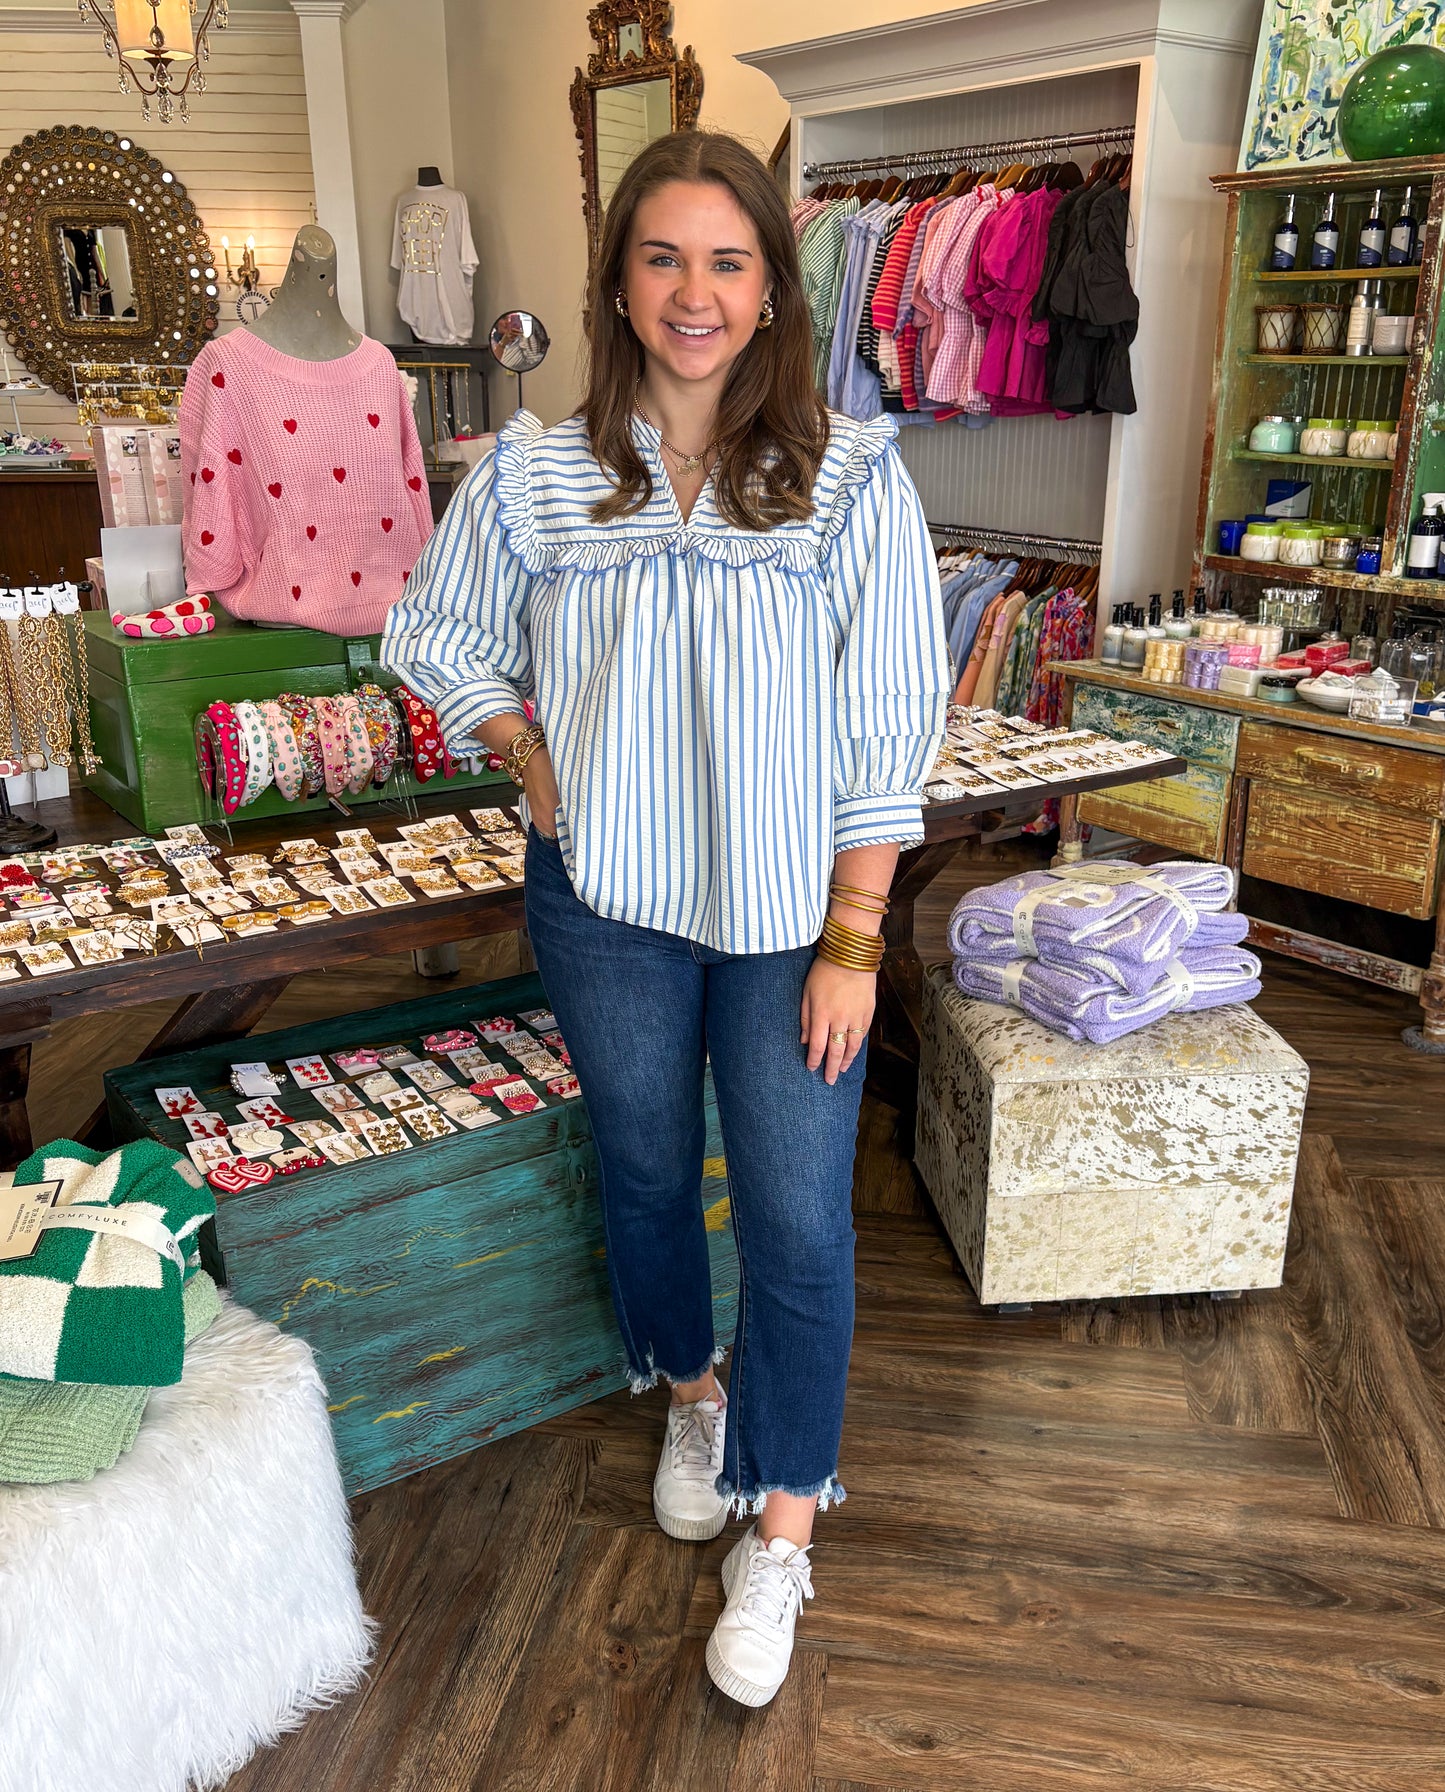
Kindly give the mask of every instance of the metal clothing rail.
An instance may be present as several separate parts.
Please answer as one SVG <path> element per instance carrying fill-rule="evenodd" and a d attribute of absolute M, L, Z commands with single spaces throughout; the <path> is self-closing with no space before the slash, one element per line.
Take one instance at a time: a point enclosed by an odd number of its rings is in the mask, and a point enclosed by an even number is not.
<path fill-rule="evenodd" d="M 889 171 L 896 173 L 939 172 L 976 162 L 997 162 L 1001 164 L 1026 156 L 1094 144 L 1102 149 L 1130 149 L 1134 139 L 1134 126 L 1122 125 L 1071 133 L 1002 140 L 986 143 L 906 152 L 870 157 L 803 163 L 803 179 L 828 181 L 839 175 Z"/>
<path fill-rule="evenodd" d="M 928 523 L 931 534 L 943 538 L 944 544 L 968 545 L 995 552 L 1010 552 L 1027 556 L 1084 562 L 1096 562 L 1101 558 L 1102 546 L 1101 541 L 1082 538 L 1069 538 L 997 528 Z"/>

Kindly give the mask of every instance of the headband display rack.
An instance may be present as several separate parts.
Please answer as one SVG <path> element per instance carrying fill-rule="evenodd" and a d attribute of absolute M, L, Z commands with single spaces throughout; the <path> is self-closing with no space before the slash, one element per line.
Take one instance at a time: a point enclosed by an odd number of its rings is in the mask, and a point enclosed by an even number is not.
<path fill-rule="evenodd" d="M 1120 125 L 1070 133 L 1001 140 L 979 144 L 901 152 L 876 156 L 803 163 L 803 178 L 812 181 L 828 181 L 845 174 L 939 172 L 973 162 L 996 162 L 1002 165 L 1021 157 L 1092 145 L 1104 151 L 1132 148 L 1135 127 Z"/>
<path fill-rule="evenodd" d="M 986 551 L 1019 553 L 1035 557 L 1098 562 L 1103 547 L 1100 541 L 1083 538 L 1061 537 L 1003 528 L 931 523 L 927 526 L 934 535 L 943 538 L 943 543 L 978 547 Z"/>

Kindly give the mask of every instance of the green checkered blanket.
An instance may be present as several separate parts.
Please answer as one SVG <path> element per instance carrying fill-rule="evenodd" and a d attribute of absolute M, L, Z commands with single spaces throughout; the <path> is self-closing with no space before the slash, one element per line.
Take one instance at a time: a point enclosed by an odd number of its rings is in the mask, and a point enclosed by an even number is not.
<path fill-rule="evenodd" d="M 158 1142 L 141 1139 L 105 1155 L 63 1139 L 36 1152 L 15 1171 L 16 1184 L 62 1180 L 59 1211 L 92 1207 L 112 1210 L 104 1224 L 134 1227 L 134 1236 L 117 1230 L 47 1229 L 30 1257 L 0 1263 L 0 1375 L 37 1380 L 148 1387 L 171 1385 L 181 1378 L 184 1348 L 183 1283 L 199 1263 L 193 1235 L 214 1212 L 214 1197 L 188 1160 Z"/>

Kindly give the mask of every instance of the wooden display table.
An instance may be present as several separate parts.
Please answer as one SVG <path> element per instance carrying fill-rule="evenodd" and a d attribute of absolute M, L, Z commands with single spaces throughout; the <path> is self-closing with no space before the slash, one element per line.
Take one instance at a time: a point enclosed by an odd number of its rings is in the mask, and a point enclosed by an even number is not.
<path fill-rule="evenodd" d="M 26 1102 L 32 1043 L 47 1037 L 56 1021 L 170 999 L 178 1006 L 163 1028 L 135 1054 L 141 1060 L 243 1036 L 254 1027 L 297 974 L 525 927 L 523 891 L 517 886 L 491 892 L 474 892 L 236 939 L 197 950 L 188 948 L 0 984 L 0 1168 L 13 1166 L 33 1149 Z M 1078 793 L 1183 769 L 1178 760 L 1010 795 L 1005 803 L 976 799 L 925 807 L 925 843 L 900 855 L 885 932 L 886 949 L 870 1058 L 870 1078 L 882 1094 L 911 1115 L 917 1074 L 922 969 L 913 945 L 913 904 L 955 856 L 960 844 L 1038 812 L 1043 796 L 1061 799 L 1061 838 L 1076 841 Z M 131 824 L 89 792 L 36 805 L 36 817 L 58 830 L 60 844 L 103 843 L 133 835 Z M 232 824 L 227 851 L 272 853 L 283 838 L 305 834 L 329 845 L 337 824 L 381 826 L 384 818 L 374 804 L 356 817 L 306 815 Z M 494 802 L 497 792 L 446 789 L 415 804 L 418 819 Z M 106 1114 L 99 1107 L 81 1137 L 101 1134 Z"/>
<path fill-rule="evenodd" d="M 1260 880 L 1435 924 L 1434 948 L 1428 967 L 1252 917 L 1251 943 L 1419 997 L 1425 1019 L 1405 1036 L 1411 1043 L 1445 1047 L 1445 882 L 1441 876 L 1441 835 L 1445 814 L 1445 734 L 1353 722 L 1299 701 L 1286 705 L 1157 683 L 1091 661 L 1058 665 L 1069 684 L 1074 725 L 1169 747 L 1187 761 L 1183 773 L 1128 790 L 1085 796 L 1079 818 L 1192 856 L 1215 860 Z"/>

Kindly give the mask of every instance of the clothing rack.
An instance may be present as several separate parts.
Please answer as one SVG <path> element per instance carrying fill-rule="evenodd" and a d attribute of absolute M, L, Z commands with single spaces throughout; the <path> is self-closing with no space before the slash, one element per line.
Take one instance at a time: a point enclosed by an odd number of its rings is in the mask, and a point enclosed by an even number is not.
<path fill-rule="evenodd" d="M 1098 563 L 1102 550 L 1102 542 L 1083 538 L 1056 537 L 1040 534 L 974 526 L 929 523 L 928 527 L 933 535 L 943 537 L 943 545 L 976 546 L 984 551 L 1082 563 Z"/>
<path fill-rule="evenodd" d="M 972 162 L 996 162 L 1002 165 L 1023 157 L 1092 144 L 1103 151 L 1131 149 L 1135 136 L 1133 125 L 1118 125 L 1065 134 L 1003 140 L 979 144 L 905 152 L 859 159 L 855 158 L 803 164 L 803 179 L 827 181 L 844 174 L 938 172 Z"/>

